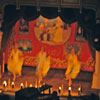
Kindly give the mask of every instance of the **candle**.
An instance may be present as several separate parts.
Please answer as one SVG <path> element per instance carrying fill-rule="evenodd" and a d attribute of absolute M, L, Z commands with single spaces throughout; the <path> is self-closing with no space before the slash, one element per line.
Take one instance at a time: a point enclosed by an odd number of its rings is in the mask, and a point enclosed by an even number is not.
<path fill-rule="evenodd" d="M 60 85 L 58 90 L 60 96 L 61 90 L 61 86 Z"/>
<path fill-rule="evenodd" d="M 21 89 L 25 88 L 24 87 L 23 83 L 20 84 Z"/>
<path fill-rule="evenodd" d="M 70 87 L 69 85 L 68 90 L 69 95 L 70 95 L 71 89 L 71 85 Z"/>
<path fill-rule="evenodd" d="M 0 90 L 0 95 L 2 92 L 2 90 Z"/>
<path fill-rule="evenodd" d="M 15 86 L 14 82 L 13 81 L 11 85 L 13 89 Z"/>
<path fill-rule="evenodd" d="M 7 86 L 7 82 L 5 80 L 3 83 L 3 87 L 6 87 Z"/>
<path fill-rule="evenodd" d="M 38 88 L 37 84 L 36 86 L 35 84 L 35 88 Z"/>
<path fill-rule="evenodd" d="M 32 84 L 30 84 L 29 87 L 32 87 Z"/>
<path fill-rule="evenodd" d="M 69 87 L 68 90 L 71 91 L 71 87 Z"/>
<path fill-rule="evenodd" d="M 81 86 L 78 88 L 78 95 L 80 96 L 82 91 Z"/>

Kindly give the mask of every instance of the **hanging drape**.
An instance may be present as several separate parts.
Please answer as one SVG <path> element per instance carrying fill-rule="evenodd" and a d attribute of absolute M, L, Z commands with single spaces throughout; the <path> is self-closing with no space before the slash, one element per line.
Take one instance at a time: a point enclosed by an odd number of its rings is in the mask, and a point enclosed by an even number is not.
<path fill-rule="evenodd" d="M 96 17 L 95 13 L 91 11 L 83 10 L 83 11 L 80 15 L 79 23 L 81 27 L 82 27 L 84 31 L 83 35 L 85 38 L 87 40 L 90 51 L 93 58 L 94 60 L 95 58 L 95 52 L 97 48 L 95 48 L 94 35 L 95 37 L 95 30 L 96 26 L 95 28 L 96 22 Z"/>
<path fill-rule="evenodd" d="M 3 23 L 2 28 L 4 35 L 3 33 L 2 44 L 2 49 L 4 52 L 5 48 L 6 50 L 7 42 L 9 39 L 12 27 L 14 26 L 20 17 L 22 17 L 26 20 L 29 21 L 33 20 L 37 18 L 41 15 L 46 18 L 50 19 L 55 18 L 58 16 L 60 16 L 60 17 L 65 23 L 69 23 L 70 24 L 77 21 L 79 22 L 86 32 L 84 34 L 86 35 L 84 35 L 88 42 L 93 58 L 95 57 L 95 50 L 93 49 L 95 44 L 94 44 L 92 35 L 91 35 L 93 32 L 92 28 L 89 27 L 93 27 L 95 23 L 95 13 L 97 12 L 91 11 L 89 13 L 87 9 L 83 10 L 82 14 L 80 14 L 79 9 L 73 8 L 75 9 L 69 8 L 61 8 L 61 10 L 62 11 L 58 12 L 58 8 L 56 7 L 41 7 L 39 12 L 38 10 L 37 12 L 37 7 L 29 6 L 22 6 L 21 5 L 20 10 L 16 10 L 16 6 L 14 5 L 7 5 L 4 10 L 4 21 Z"/>

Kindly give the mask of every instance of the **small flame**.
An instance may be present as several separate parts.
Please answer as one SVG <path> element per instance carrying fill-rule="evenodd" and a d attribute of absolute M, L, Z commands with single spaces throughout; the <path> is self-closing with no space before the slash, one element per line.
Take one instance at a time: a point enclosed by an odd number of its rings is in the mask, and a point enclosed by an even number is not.
<path fill-rule="evenodd" d="M 29 87 L 32 87 L 32 84 L 30 84 Z"/>
<path fill-rule="evenodd" d="M 59 90 L 61 90 L 61 86 L 60 85 Z"/>
<path fill-rule="evenodd" d="M 3 84 L 6 88 L 7 85 L 7 82 L 5 81 L 4 80 Z"/>
<path fill-rule="evenodd" d="M 69 87 L 68 90 L 71 90 L 71 87 Z"/>

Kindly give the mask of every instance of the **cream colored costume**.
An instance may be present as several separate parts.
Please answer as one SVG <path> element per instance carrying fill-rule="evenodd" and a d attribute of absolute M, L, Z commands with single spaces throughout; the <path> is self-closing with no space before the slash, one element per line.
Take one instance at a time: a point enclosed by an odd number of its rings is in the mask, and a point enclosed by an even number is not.
<path fill-rule="evenodd" d="M 42 80 L 42 78 L 46 76 L 48 71 L 49 71 L 50 65 L 50 57 L 47 57 L 46 59 L 46 52 L 42 51 L 44 52 L 40 52 L 38 56 L 38 64 L 36 70 L 36 74 L 38 78 L 39 84 Z"/>
<path fill-rule="evenodd" d="M 46 76 L 48 71 L 49 71 L 50 65 L 50 57 L 48 57 L 47 56 L 46 61 L 42 70 L 42 76 L 45 77 Z"/>
<path fill-rule="evenodd" d="M 15 73 L 16 74 L 20 74 L 22 69 L 23 59 L 23 57 L 21 57 L 22 54 L 20 50 L 17 49 L 15 52 L 14 48 L 11 52 L 10 56 L 8 60 L 8 71 L 12 72 L 14 74 Z"/>
<path fill-rule="evenodd" d="M 68 64 L 67 69 L 65 73 L 65 74 L 67 80 L 68 76 L 69 74 L 71 78 L 74 79 L 75 79 L 80 71 L 80 63 L 79 63 L 76 55 L 69 54 L 68 59 Z"/>

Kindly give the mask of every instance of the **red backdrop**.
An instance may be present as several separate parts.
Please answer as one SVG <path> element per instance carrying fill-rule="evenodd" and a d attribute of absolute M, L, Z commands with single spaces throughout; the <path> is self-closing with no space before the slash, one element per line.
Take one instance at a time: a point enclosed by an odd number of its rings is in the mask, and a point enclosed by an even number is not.
<path fill-rule="evenodd" d="M 43 45 L 46 49 L 47 54 L 51 56 L 52 60 L 51 58 L 51 68 L 59 68 L 66 69 L 66 62 L 64 62 L 65 60 L 65 54 L 64 56 L 65 51 L 64 47 L 65 43 L 63 44 L 56 45 L 52 45 L 44 43 L 43 43 L 36 38 L 34 31 L 34 25 L 36 20 L 34 20 L 29 22 L 29 30 L 28 34 L 19 34 L 19 21 L 16 23 L 15 28 L 15 34 L 14 32 L 12 33 L 16 35 L 11 35 L 9 42 L 9 45 L 6 51 L 5 63 L 7 64 L 8 59 L 10 51 L 11 51 L 11 46 L 13 41 L 18 42 L 18 40 L 24 39 L 26 40 L 30 40 L 32 43 L 32 48 L 31 52 L 26 52 L 24 53 L 25 57 L 24 65 L 31 66 L 36 66 L 37 64 L 37 62 L 36 57 L 40 50 Z M 71 25 L 72 29 L 71 35 L 68 41 L 65 41 L 69 44 L 79 44 L 81 48 L 80 56 L 79 57 L 79 61 L 82 63 L 81 70 L 88 71 L 94 71 L 94 66 L 91 60 L 90 61 L 91 57 L 91 56 L 88 45 L 86 41 L 84 42 L 75 41 L 76 31 L 77 27 L 77 23 L 74 23 Z M 11 38 L 14 38 L 15 36 L 15 40 Z"/>

